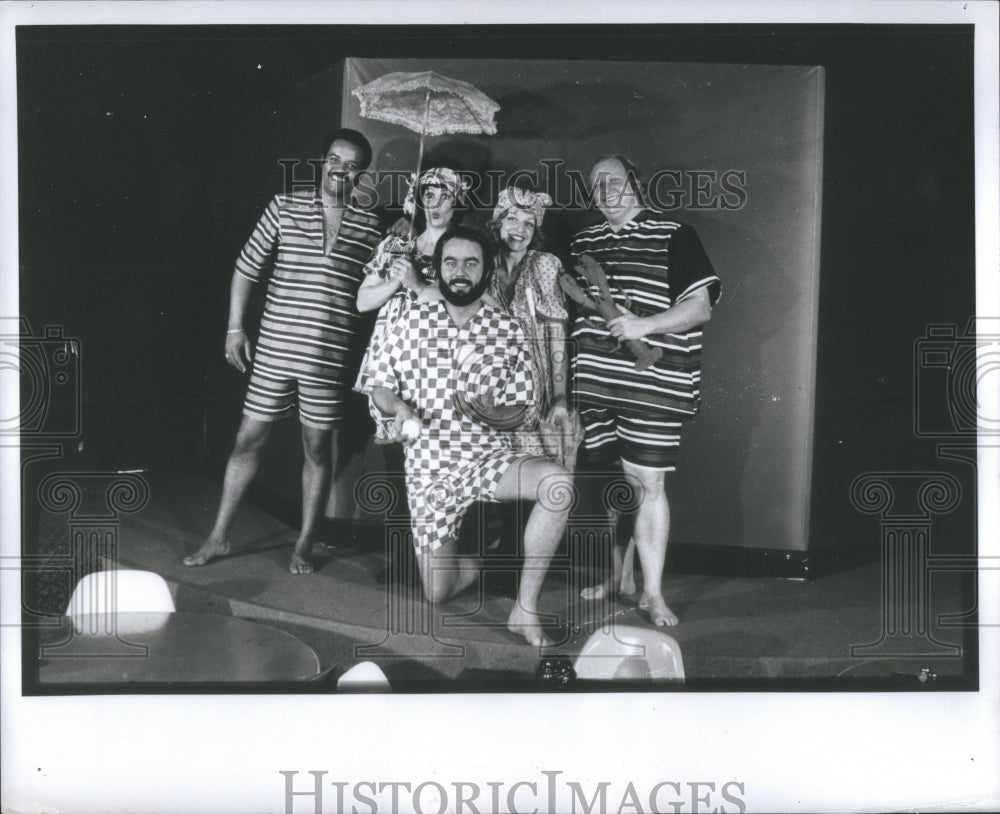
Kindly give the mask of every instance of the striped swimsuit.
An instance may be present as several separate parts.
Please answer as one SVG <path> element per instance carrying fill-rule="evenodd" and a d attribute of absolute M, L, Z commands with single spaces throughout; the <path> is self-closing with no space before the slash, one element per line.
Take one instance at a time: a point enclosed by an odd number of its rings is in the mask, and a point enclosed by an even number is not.
<path fill-rule="evenodd" d="M 680 437 L 680 419 L 695 415 L 700 401 L 702 329 L 697 327 L 680 334 L 648 335 L 643 341 L 664 351 L 660 360 L 642 372 L 635 370 L 635 357 L 609 333 L 604 319 L 591 311 L 580 311 L 572 328 L 574 394 L 585 426 L 587 450 L 619 443 L 623 458 L 637 465 L 673 470 Z M 604 268 L 614 301 L 639 316 L 650 316 L 667 310 L 699 290 L 707 288 L 712 305 L 719 299 L 720 282 L 694 230 L 652 210 L 644 210 L 616 233 L 605 221 L 578 232 L 570 248 L 574 258 L 587 253 Z"/>
<path fill-rule="evenodd" d="M 297 401 L 301 420 L 304 425 L 328 430 L 340 424 L 344 414 L 344 404 L 364 343 L 358 334 L 362 319 L 355 306 L 364 263 L 369 259 L 381 233 L 377 216 L 353 206 L 346 207 L 336 240 L 328 252 L 324 251 L 323 207 L 318 192 L 278 194 L 268 206 L 236 261 L 236 272 L 255 282 L 261 282 L 273 263 L 244 413 L 259 420 L 273 421 L 291 414 Z"/>

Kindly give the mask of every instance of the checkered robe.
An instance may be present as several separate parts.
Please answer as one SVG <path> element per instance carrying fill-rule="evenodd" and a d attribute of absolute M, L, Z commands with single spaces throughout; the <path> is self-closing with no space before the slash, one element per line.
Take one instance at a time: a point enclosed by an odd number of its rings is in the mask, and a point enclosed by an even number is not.
<path fill-rule="evenodd" d="M 422 426 L 418 440 L 405 448 L 407 481 L 412 506 L 444 484 L 453 492 L 459 482 L 464 495 L 452 494 L 445 502 L 456 511 L 491 492 L 511 461 L 524 456 L 515 451 L 513 435 L 468 418 L 456 408 L 452 397 L 457 391 L 472 397 L 490 393 L 499 406 L 531 405 L 534 395 L 532 361 L 524 333 L 515 318 L 486 303 L 462 328 L 455 325 L 447 311 L 444 301 L 416 303 L 404 318 L 393 327 L 378 357 L 373 360 L 369 387 L 387 387 L 417 411 Z M 455 477 L 459 473 L 469 473 L 466 479 Z M 492 459 L 496 466 L 482 465 Z"/>

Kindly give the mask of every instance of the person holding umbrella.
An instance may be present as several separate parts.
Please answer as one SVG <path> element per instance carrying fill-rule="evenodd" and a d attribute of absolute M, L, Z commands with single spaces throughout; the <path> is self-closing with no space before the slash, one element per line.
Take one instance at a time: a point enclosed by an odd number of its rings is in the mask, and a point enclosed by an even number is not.
<path fill-rule="evenodd" d="M 436 273 L 433 268 L 432 257 L 438 238 L 450 227 L 461 222 L 464 188 L 463 181 L 458 173 L 446 167 L 435 167 L 425 171 L 410 186 L 403 209 L 412 222 L 411 231 L 416 237 L 403 237 L 391 234 L 379 243 L 372 258 L 364 267 L 365 276 L 357 294 L 357 310 L 362 313 L 380 309 L 354 390 L 367 394 L 371 366 L 393 326 L 403 317 L 410 306 L 425 292 L 436 292 Z M 376 425 L 375 443 L 385 444 L 398 440 L 391 421 L 387 421 L 377 407 L 370 403 L 370 411 Z"/>

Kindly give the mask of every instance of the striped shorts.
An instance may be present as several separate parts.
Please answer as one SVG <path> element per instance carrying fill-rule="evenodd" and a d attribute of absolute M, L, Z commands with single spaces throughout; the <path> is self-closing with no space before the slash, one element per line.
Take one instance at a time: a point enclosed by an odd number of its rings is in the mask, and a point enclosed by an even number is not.
<path fill-rule="evenodd" d="M 272 422 L 292 416 L 297 405 L 301 424 L 314 429 L 332 430 L 340 426 L 344 419 L 346 402 L 351 389 L 340 383 L 315 377 L 300 377 L 272 366 L 258 357 L 254 363 L 243 410 L 244 415 L 261 421 Z"/>
<path fill-rule="evenodd" d="M 615 458 L 643 468 L 675 472 L 680 445 L 682 424 L 680 419 L 653 419 L 625 414 L 621 412 L 599 407 L 585 407 L 580 414 L 584 429 L 583 446 L 589 458 L 596 462 L 609 461 Z"/>

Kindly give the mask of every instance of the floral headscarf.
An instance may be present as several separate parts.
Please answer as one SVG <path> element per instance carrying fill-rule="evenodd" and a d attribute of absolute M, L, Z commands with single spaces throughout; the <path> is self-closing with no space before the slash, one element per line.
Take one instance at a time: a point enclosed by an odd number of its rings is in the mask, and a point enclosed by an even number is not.
<path fill-rule="evenodd" d="M 519 208 L 529 211 L 533 215 L 536 229 L 540 227 L 543 219 L 546 207 L 552 204 L 551 196 L 543 192 L 536 192 L 518 187 L 508 187 L 500 192 L 493 216 L 494 221 L 501 221 L 512 208 Z"/>
<path fill-rule="evenodd" d="M 436 167 L 424 171 L 417 180 L 415 174 L 410 174 L 409 187 L 403 206 L 404 211 L 408 217 L 413 217 L 416 209 L 416 190 L 429 184 L 438 184 L 444 187 L 452 196 L 457 203 L 461 203 L 468 185 L 456 171 L 443 167 Z"/>

